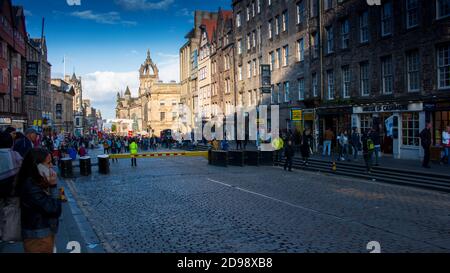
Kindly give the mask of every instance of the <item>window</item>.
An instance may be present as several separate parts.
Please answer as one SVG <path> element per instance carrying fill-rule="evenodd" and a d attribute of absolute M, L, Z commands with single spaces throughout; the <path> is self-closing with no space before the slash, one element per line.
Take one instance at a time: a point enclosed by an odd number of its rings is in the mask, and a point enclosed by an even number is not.
<path fill-rule="evenodd" d="M 165 121 L 165 112 L 160 112 L 160 120 L 161 122 Z"/>
<path fill-rule="evenodd" d="M 252 67 L 251 62 L 250 60 L 247 64 L 247 78 L 251 78 L 252 72 Z"/>
<path fill-rule="evenodd" d="M 269 20 L 268 24 L 269 38 L 270 39 L 274 38 L 273 37 L 273 24 L 272 20 Z"/>
<path fill-rule="evenodd" d="M 241 19 L 241 14 L 239 11 L 236 15 L 236 25 L 238 28 L 241 27 L 242 22 Z"/>
<path fill-rule="evenodd" d="M 382 86 L 383 94 L 392 94 L 393 92 L 393 73 L 392 60 L 392 56 L 386 56 L 388 57 L 384 57 L 381 59 L 382 71 Z"/>
<path fill-rule="evenodd" d="M 207 69 L 208 68 L 204 67 L 200 69 L 199 74 L 199 79 L 202 80 L 206 79 L 207 73 Z"/>
<path fill-rule="evenodd" d="M 260 25 L 257 30 L 258 47 L 258 50 L 261 50 L 262 42 L 262 28 Z"/>
<path fill-rule="evenodd" d="M 276 51 L 277 55 L 276 67 L 278 70 L 281 66 L 282 59 L 281 58 L 281 49 L 277 49 Z"/>
<path fill-rule="evenodd" d="M 436 0 L 437 18 L 437 19 L 441 19 L 450 16 L 450 0 Z"/>
<path fill-rule="evenodd" d="M 383 3 L 382 9 L 381 28 L 382 32 L 382 36 L 387 36 L 392 34 L 393 20 L 392 2 L 388 2 L 384 4 Z"/>
<path fill-rule="evenodd" d="M 438 85 L 439 89 L 445 89 L 450 88 L 450 45 L 446 45 L 438 48 Z"/>
<path fill-rule="evenodd" d="M 172 112 L 172 121 L 176 121 L 178 117 L 178 116 L 177 112 Z"/>
<path fill-rule="evenodd" d="M 335 95 L 334 78 L 334 74 L 333 70 L 328 70 L 327 73 L 327 84 L 328 98 L 329 100 L 333 100 Z"/>
<path fill-rule="evenodd" d="M 402 116 L 403 129 L 402 130 L 402 144 L 408 146 L 418 146 L 420 145 L 419 136 L 419 113 L 417 112 L 412 112 L 408 113 L 403 113 Z"/>
<path fill-rule="evenodd" d="M 252 2 L 252 17 L 255 17 L 256 13 L 256 9 L 255 2 Z"/>
<path fill-rule="evenodd" d="M 341 31 L 342 45 L 342 49 L 346 49 L 349 48 L 350 39 L 349 34 L 350 28 L 349 24 L 349 20 L 347 19 L 342 22 Z"/>
<path fill-rule="evenodd" d="M 246 16 L 247 14 L 246 19 L 248 21 L 249 21 L 251 16 L 250 13 L 251 13 L 250 8 L 250 6 L 247 6 L 246 11 Z"/>
<path fill-rule="evenodd" d="M 411 28 L 419 25 L 419 5 L 418 0 L 407 0 L 406 3 L 406 8 L 407 12 L 406 16 L 407 24 L 407 28 Z"/>
<path fill-rule="evenodd" d="M 165 106 L 166 102 L 165 104 L 165 100 L 161 100 L 160 102 L 160 106 Z"/>
<path fill-rule="evenodd" d="M 247 35 L 247 49 L 248 51 L 251 50 L 251 45 L 252 41 L 251 39 L 251 35 L 249 32 Z"/>
<path fill-rule="evenodd" d="M 283 58 L 284 56 L 283 61 L 283 66 L 288 66 L 289 64 L 289 46 L 287 45 L 283 47 L 283 54 L 284 52 Z"/>
<path fill-rule="evenodd" d="M 257 63 L 255 62 L 257 62 L 255 58 L 253 61 L 253 72 L 252 70 L 253 74 L 254 78 L 257 74 Z"/>
<path fill-rule="evenodd" d="M 312 52 L 313 59 L 314 58 L 318 58 L 319 54 L 319 38 L 317 33 L 312 33 L 310 37 L 311 37 Z"/>
<path fill-rule="evenodd" d="M 176 100 L 172 100 L 172 106 L 176 106 L 178 104 Z"/>
<path fill-rule="evenodd" d="M 271 0 L 268 0 L 268 6 L 271 6 L 272 2 Z"/>
<path fill-rule="evenodd" d="M 281 17 L 277 16 L 275 18 L 275 35 L 279 35 L 280 33 L 280 18 Z"/>
<path fill-rule="evenodd" d="M 311 16 L 312 17 L 316 17 L 318 14 L 318 2 L 321 0 L 310 0 Z"/>
<path fill-rule="evenodd" d="M 362 96 L 366 96 L 370 95 L 370 91 L 369 82 L 370 84 L 369 75 L 369 63 L 367 62 L 363 62 L 361 63 L 360 64 L 360 88 L 361 94 Z"/>
<path fill-rule="evenodd" d="M 276 63 L 275 56 L 275 52 L 272 51 L 270 54 L 271 62 L 270 60 L 271 65 L 271 69 L 272 71 L 275 67 L 275 61 Z"/>
<path fill-rule="evenodd" d="M 304 42 L 303 38 L 297 41 L 297 51 L 298 51 L 297 53 L 298 61 L 304 61 Z"/>
<path fill-rule="evenodd" d="M 238 54 L 241 55 L 243 51 L 243 44 L 242 39 L 239 39 L 238 42 Z"/>
<path fill-rule="evenodd" d="M 303 0 L 296 4 L 297 10 L 297 24 L 301 24 L 304 20 L 305 14 L 305 8 L 304 1 L 306 0 Z"/>
<path fill-rule="evenodd" d="M 411 92 L 416 92 L 420 90 L 420 70 L 419 72 L 420 63 L 419 52 L 416 50 L 408 53 L 407 54 L 407 75 L 408 91 Z"/>
<path fill-rule="evenodd" d="M 285 32 L 288 30 L 288 12 L 287 10 L 283 12 L 282 17 L 282 31 Z"/>
<path fill-rule="evenodd" d="M 256 48 L 256 31 L 253 31 L 252 34 L 252 47 L 255 48 Z"/>
<path fill-rule="evenodd" d="M 334 38 L 333 29 L 331 26 L 326 28 L 327 44 L 327 53 L 329 54 L 333 52 L 334 46 Z"/>
<path fill-rule="evenodd" d="M 282 85 L 283 84 L 279 83 L 277 85 L 277 102 L 280 103 L 281 101 L 280 96 L 282 92 Z"/>
<path fill-rule="evenodd" d="M 239 81 L 242 81 L 243 79 L 242 67 L 241 64 L 238 68 L 238 77 Z"/>
<path fill-rule="evenodd" d="M 369 42 L 369 32 L 368 11 L 366 11 L 362 13 L 359 18 L 360 30 L 360 43 L 364 43 Z"/>
<path fill-rule="evenodd" d="M 342 68 L 342 86 L 343 98 L 350 98 L 350 94 L 351 76 L 350 68 L 349 66 L 345 66 L 343 67 Z"/>
<path fill-rule="evenodd" d="M 360 125 L 361 133 L 366 132 L 368 132 L 368 130 L 373 128 L 373 118 L 371 114 L 364 114 L 360 115 Z"/>
<path fill-rule="evenodd" d="M 304 79 L 299 79 L 298 82 L 298 96 L 299 100 L 304 100 L 305 98 L 305 84 Z"/>
<path fill-rule="evenodd" d="M 313 96 L 316 97 L 318 97 L 318 80 L 317 73 L 312 73 L 312 78 L 311 76 L 312 82 Z"/>
<path fill-rule="evenodd" d="M 260 14 L 261 12 L 261 0 L 257 0 L 257 13 Z"/>
<path fill-rule="evenodd" d="M 289 82 L 285 82 L 284 85 L 284 102 L 290 102 L 290 86 Z"/>
<path fill-rule="evenodd" d="M 324 0 L 324 9 L 327 10 L 331 9 L 333 6 L 333 0 Z"/>
<path fill-rule="evenodd" d="M 274 87 L 274 85 L 271 85 L 271 102 L 272 104 L 277 103 L 278 103 L 276 99 L 277 99 Z"/>

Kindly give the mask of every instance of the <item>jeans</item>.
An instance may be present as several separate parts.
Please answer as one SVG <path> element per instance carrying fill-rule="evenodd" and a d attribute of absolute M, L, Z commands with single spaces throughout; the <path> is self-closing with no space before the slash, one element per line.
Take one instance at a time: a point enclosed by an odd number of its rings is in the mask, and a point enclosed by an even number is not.
<path fill-rule="evenodd" d="M 425 146 L 422 146 L 423 150 L 424 148 L 424 153 L 423 166 L 425 167 L 429 166 L 430 158 L 430 147 L 428 146 L 429 147 Z"/>
<path fill-rule="evenodd" d="M 358 146 L 356 145 L 352 145 L 354 158 L 356 160 L 358 156 Z"/>
<path fill-rule="evenodd" d="M 332 155 L 331 154 L 331 140 L 325 140 L 323 143 L 323 155 L 324 157 L 327 150 L 328 150 L 328 156 Z"/>
<path fill-rule="evenodd" d="M 348 159 L 348 144 L 344 144 L 343 147 L 341 144 L 340 149 L 339 159 L 344 158 L 344 159 Z"/>
<path fill-rule="evenodd" d="M 442 162 L 445 162 L 444 160 L 446 159 L 444 158 L 447 158 L 447 162 L 450 166 L 450 147 L 444 147 L 444 157 L 442 158 Z"/>
<path fill-rule="evenodd" d="M 375 145 L 375 148 L 373 154 L 375 154 L 375 165 L 378 165 L 379 163 L 379 154 L 381 151 L 381 146 L 379 145 Z"/>

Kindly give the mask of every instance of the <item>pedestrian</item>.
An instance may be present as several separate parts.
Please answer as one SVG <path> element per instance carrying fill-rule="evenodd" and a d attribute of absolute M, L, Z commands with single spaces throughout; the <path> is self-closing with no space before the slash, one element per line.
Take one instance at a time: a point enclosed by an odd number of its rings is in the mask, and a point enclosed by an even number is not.
<path fill-rule="evenodd" d="M 288 169 L 291 173 L 292 170 L 293 158 L 295 154 L 295 151 L 292 142 L 292 140 L 288 140 L 287 144 L 285 148 L 284 152 L 286 159 L 284 167 L 284 170 Z"/>
<path fill-rule="evenodd" d="M 236 140 L 236 150 L 238 150 L 242 149 L 242 140 Z"/>
<path fill-rule="evenodd" d="M 108 142 L 107 143 L 106 138 L 103 142 L 104 154 L 108 154 L 109 149 Z"/>
<path fill-rule="evenodd" d="M 87 152 L 85 148 L 84 144 L 82 144 L 78 151 L 79 156 L 82 157 L 86 156 L 87 154 Z"/>
<path fill-rule="evenodd" d="M 16 128 L 9 126 L 11 127 L 7 127 L 4 132 L 11 134 L 13 141 L 13 146 L 16 140 L 16 135 L 17 133 Z"/>
<path fill-rule="evenodd" d="M 132 166 L 137 166 L 137 161 L 136 156 L 138 152 L 138 146 L 135 140 L 133 139 L 129 145 L 130 152 L 131 156 L 131 160 Z"/>
<path fill-rule="evenodd" d="M 420 133 L 421 144 L 424 151 L 424 156 L 422 166 L 425 168 L 430 168 L 429 164 L 430 160 L 431 137 L 431 130 L 432 126 L 431 122 L 427 122 L 425 127 Z"/>
<path fill-rule="evenodd" d="M 358 152 L 361 148 L 361 139 L 360 135 L 358 131 L 358 128 L 354 127 L 353 130 L 351 138 L 351 143 L 353 154 L 354 161 L 355 160 L 357 160 L 358 154 Z"/>
<path fill-rule="evenodd" d="M 373 128 L 371 131 L 371 136 L 370 136 L 374 143 L 374 150 L 373 154 L 375 155 L 375 166 L 379 166 L 379 159 L 381 151 L 381 143 L 380 132 L 378 128 Z"/>
<path fill-rule="evenodd" d="M 30 128 L 25 131 L 25 137 L 18 140 L 15 142 L 13 150 L 17 152 L 23 157 L 25 157 L 26 153 L 32 149 L 33 149 L 34 145 L 33 143 L 35 142 L 37 138 L 37 134 L 36 130 Z"/>
<path fill-rule="evenodd" d="M 348 159 L 348 145 L 349 143 L 348 134 L 346 130 L 343 130 L 338 137 L 337 140 L 339 144 L 339 160 L 344 161 Z"/>
<path fill-rule="evenodd" d="M 21 166 L 22 162 L 22 158 L 18 152 L 12 150 L 13 144 L 13 138 L 10 132 L 5 131 L 0 134 L 0 199 L 0 242 L 4 236 L 3 232 L 5 223 L 3 211 L 6 206 L 10 203 L 11 197 L 13 197 L 14 180 Z"/>
<path fill-rule="evenodd" d="M 26 253 L 53 253 L 55 242 L 55 236 L 58 232 L 59 218 L 62 212 L 61 202 L 57 188 L 57 176 L 52 167 L 51 157 L 47 150 L 41 149 L 32 149 L 25 157 L 17 178 L 17 184 L 16 191 L 20 197 L 21 209 L 21 225 L 24 249 Z"/>
<path fill-rule="evenodd" d="M 369 174 L 370 173 L 372 169 L 372 154 L 375 147 L 374 148 L 374 143 L 370 136 L 371 132 L 369 128 L 367 131 L 364 131 L 362 136 L 361 137 L 362 146 L 363 156 L 366 166 L 366 170 Z"/>
<path fill-rule="evenodd" d="M 306 166 L 308 165 L 308 161 L 311 154 L 311 144 L 313 139 L 311 133 L 311 129 L 308 128 L 304 131 L 303 136 L 302 138 L 301 136 L 301 152 L 303 160 L 303 165 Z"/>
<path fill-rule="evenodd" d="M 111 154 L 113 155 L 117 154 L 117 146 L 116 141 L 114 138 L 111 142 Z M 112 162 L 117 162 L 117 159 L 113 157 L 112 158 Z"/>
<path fill-rule="evenodd" d="M 445 159 L 447 160 L 447 164 L 450 165 L 450 126 L 448 126 L 447 125 L 446 130 L 443 131 L 442 136 L 442 143 L 444 150 L 444 155 L 441 161 L 443 163 L 445 163 Z"/>
<path fill-rule="evenodd" d="M 327 155 L 326 154 L 326 152 L 328 152 L 328 156 L 331 156 L 331 150 L 332 142 L 335 137 L 333 131 L 329 128 L 327 128 L 324 134 L 323 149 L 323 156 Z"/>
<path fill-rule="evenodd" d="M 124 143 L 125 153 L 129 153 L 129 139 L 127 138 L 126 137 Z"/>

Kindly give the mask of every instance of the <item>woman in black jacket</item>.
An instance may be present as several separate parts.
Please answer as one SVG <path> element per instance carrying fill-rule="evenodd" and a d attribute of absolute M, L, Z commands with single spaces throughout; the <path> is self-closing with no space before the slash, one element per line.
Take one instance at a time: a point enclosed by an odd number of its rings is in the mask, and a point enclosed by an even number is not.
<path fill-rule="evenodd" d="M 24 241 L 24 250 L 28 253 L 52 253 L 55 242 L 55 236 L 58 230 L 59 218 L 62 212 L 61 201 L 58 194 L 56 174 L 52 169 L 51 155 L 45 149 L 33 149 L 25 157 L 21 168 L 18 175 L 17 191 L 21 200 L 21 206 L 22 234 Z"/>
<path fill-rule="evenodd" d="M 301 144 L 301 152 L 303 160 L 305 166 L 308 165 L 308 161 L 311 154 L 311 144 L 313 139 L 311 134 L 311 130 L 309 128 L 304 131 L 304 132 Z"/>

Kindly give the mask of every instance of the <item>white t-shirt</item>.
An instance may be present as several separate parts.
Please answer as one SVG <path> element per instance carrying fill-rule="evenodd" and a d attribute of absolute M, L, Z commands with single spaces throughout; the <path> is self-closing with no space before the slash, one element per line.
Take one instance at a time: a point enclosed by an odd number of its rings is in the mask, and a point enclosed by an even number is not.
<path fill-rule="evenodd" d="M 450 143 L 450 133 L 449 133 L 445 131 L 442 134 L 442 143 L 445 145 L 449 145 Z"/>

